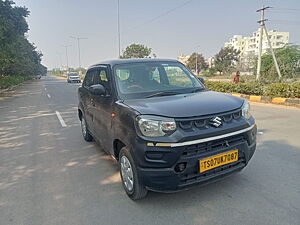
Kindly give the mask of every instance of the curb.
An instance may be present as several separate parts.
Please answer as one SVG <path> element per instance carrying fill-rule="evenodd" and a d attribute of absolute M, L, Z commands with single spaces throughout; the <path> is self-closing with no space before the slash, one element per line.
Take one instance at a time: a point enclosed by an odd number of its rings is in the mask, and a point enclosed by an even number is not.
<path fill-rule="evenodd" d="M 299 107 L 300 109 L 300 99 L 293 99 L 277 97 L 272 98 L 270 97 L 263 96 L 247 95 L 235 93 L 230 93 L 231 95 L 242 98 L 248 99 L 249 101 L 256 102 L 267 103 L 284 105 L 293 106 Z"/>

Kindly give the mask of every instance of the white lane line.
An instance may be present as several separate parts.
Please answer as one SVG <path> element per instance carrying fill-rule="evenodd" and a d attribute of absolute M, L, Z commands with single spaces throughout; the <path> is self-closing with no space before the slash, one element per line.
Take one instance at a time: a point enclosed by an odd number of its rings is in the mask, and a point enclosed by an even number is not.
<path fill-rule="evenodd" d="M 47 97 L 50 98 L 51 98 L 50 94 L 47 94 Z"/>
<path fill-rule="evenodd" d="M 46 86 L 45 88 L 45 92 L 47 90 Z"/>
<path fill-rule="evenodd" d="M 56 111 L 56 116 L 57 114 L 58 119 L 60 122 L 62 127 L 67 127 L 67 126 L 62 117 L 58 111 Z"/>

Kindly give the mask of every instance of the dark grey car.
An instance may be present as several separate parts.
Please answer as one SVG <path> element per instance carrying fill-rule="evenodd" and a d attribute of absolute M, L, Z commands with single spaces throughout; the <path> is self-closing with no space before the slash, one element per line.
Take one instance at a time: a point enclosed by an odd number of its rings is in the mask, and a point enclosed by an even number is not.
<path fill-rule="evenodd" d="M 148 190 L 159 191 L 176 191 L 216 180 L 241 170 L 246 166 L 253 155 L 256 147 L 256 137 L 257 129 L 254 119 L 250 113 L 249 103 L 245 100 L 226 94 L 211 91 L 182 64 L 175 60 L 141 59 L 134 59 L 130 60 L 116 60 L 103 62 L 90 67 L 87 72 L 82 86 L 78 90 L 79 102 L 78 112 L 81 123 L 83 136 L 86 141 L 96 140 L 108 154 L 112 155 L 119 163 L 122 181 L 125 191 L 131 199 L 138 199 L 146 196 Z"/>

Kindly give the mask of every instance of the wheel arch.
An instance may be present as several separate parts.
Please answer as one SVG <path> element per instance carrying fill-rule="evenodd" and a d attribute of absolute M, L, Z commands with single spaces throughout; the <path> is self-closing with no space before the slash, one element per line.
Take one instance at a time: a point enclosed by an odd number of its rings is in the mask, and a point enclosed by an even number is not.
<path fill-rule="evenodd" d="M 121 140 L 117 139 L 115 139 L 113 143 L 114 156 L 118 161 L 119 159 L 119 154 L 122 148 L 126 146 Z"/>
<path fill-rule="evenodd" d="M 78 109 L 78 115 L 80 122 L 82 120 L 83 114 L 82 110 L 79 108 Z"/>

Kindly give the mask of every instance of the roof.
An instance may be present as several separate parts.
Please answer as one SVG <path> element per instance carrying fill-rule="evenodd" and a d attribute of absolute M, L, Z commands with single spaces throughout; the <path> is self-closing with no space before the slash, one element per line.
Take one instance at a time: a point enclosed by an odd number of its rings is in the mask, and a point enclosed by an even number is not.
<path fill-rule="evenodd" d="M 96 66 L 105 64 L 113 66 L 115 65 L 131 63 L 149 62 L 178 62 L 177 60 L 171 59 L 166 59 L 148 58 L 134 58 L 129 59 L 115 59 L 103 61 L 93 65 L 88 68 L 94 67 Z"/>

